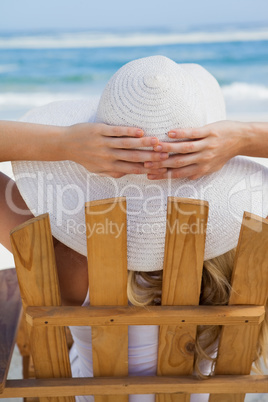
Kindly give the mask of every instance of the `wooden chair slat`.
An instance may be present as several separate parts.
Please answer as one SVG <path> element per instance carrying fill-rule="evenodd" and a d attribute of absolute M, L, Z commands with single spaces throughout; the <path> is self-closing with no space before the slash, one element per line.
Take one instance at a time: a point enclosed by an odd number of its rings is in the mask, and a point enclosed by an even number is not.
<path fill-rule="evenodd" d="M 198 305 L 201 285 L 205 242 L 205 237 L 208 214 L 208 203 L 203 201 L 191 200 L 186 200 L 173 197 L 168 198 L 167 215 L 167 222 L 163 278 L 162 299 L 162 305 Z M 158 366 L 157 375 L 189 375 L 193 373 L 194 349 L 196 334 L 196 325 L 178 326 L 169 326 L 161 325 L 159 331 Z M 157 402 L 189 402 L 190 395 L 185 394 L 177 395 L 161 395 L 157 396 Z"/>
<path fill-rule="evenodd" d="M 127 291 L 127 239 L 126 202 L 125 198 L 118 198 L 91 202 L 87 203 L 85 209 L 87 233 L 88 267 L 90 304 L 93 306 L 125 306 L 128 304 Z M 94 376 L 128 376 L 128 327 L 126 325 L 119 327 L 92 327 L 92 342 L 93 368 Z M 117 395 L 115 396 L 95 396 L 95 402 L 124 402 L 128 401 L 128 396 Z M 90 235 L 96 227 L 94 236 Z M 115 228 L 119 228 L 118 232 Z"/>
<path fill-rule="evenodd" d="M 16 342 L 19 350 L 22 357 L 23 371 L 23 378 L 29 378 L 30 354 L 31 354 L 27 327 L 26 316 L 24 312 L 21 316 L 20 322 L 18 330 Z"/>
<path fill-rule="evenodd" d="M 28 307 L 26 315 L 28 324 L 36 326 L 42 326 L 46 321 L 46 326 L 85 326 L 90 325 L 94 326 L 143 325 L 177 325 L 178 322 L 185 326 L 190 324 L 201 325 L 258 325 L 263 322 L 265 314 L 265 310 L 264 306 L 257 306 L 253 305 L 249 306 L 242 305 L 232 306 L 208 306 L 200 305 L 198 306 L 147 306 L 145 310 L 144 307 L 130 306 L 111 307 L 73 306 L 47 307 Z"/>
<path fill-rule="evenodd" d="M 265 305 L 268 293 L 268 220 L 249 213 L 244 214 L 236 255 L 232 278 L 232 289 L 229 302 L 230 305 L 242 304 Z M 241 326 L 228 327 L 224 326 L 222 332 L 220 339 L 218 355 L 215 374 L 249 374 L 251 369 L 252 363 L 255 358 L 256 354 L 257 341 L 260 327 L 254 327 L 250 326 L 246 328 Z M 225 401 L 243 402 L 245 397 L 244 392 L 231 397 L 226 395 Z M 218 402 L 223 401 L 224 396 L 210 395 L 210 402 Z"/>
<path fill-rule="evenodd" d="M 20 288 L 24 310 L 30 305 L 43 306 L 50 306 L 54 305 L 59 306 L 61 302 L 53 244 L 48 213 L 34 218 L 15 228 L 11 233 L 11 242 Z M 71 377 L 71 371 L 64 327 L 36 328 L 28 326 L 30 344 L 37 378 L 58 377 Z M 75 402 L 73 397 L 56 398 L 54 402 Z"/>
<path fill-rule="evenodd" d="M 19 397 L 23 396 L 27 397 L 38 396 L 60 396 L 72 395 L 76 393 L 83 395 L 95 394 L 118 395 L 145 393 L 182 393 L 180 392 L 191 393 L 193 389 L 197 393 L 203 393 L 234 394 L 238 393 L 242 388 L 248 393 L 267 392 L 267 376 L 262 375 L 230 376 L 227 375 L 211 377 L 205 381 L 201 381 L 195 377 L 191 376 L 151 377 L 144 376 L 140 377 L 133 377 L 81 378 L 64 379 L 66 378 L 53 379 L 7 380 L 6 387 L 0 398 Z"/>
<path fill-rule="evenodd" d="M 17 278 L 15 269 L 13 268 L 0 271 L 0 394 L 3 392 L 5 385 L 11 359 L 16 339 L 16 335 L 19 323 L 19 320 L 21 312 L 21 300 Z"/>

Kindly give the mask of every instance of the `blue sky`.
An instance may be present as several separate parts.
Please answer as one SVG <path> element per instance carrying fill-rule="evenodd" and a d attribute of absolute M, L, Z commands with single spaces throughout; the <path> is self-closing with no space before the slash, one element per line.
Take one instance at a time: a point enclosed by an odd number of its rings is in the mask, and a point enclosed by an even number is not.
<path fill-rule="evenodd" d="M 180 28 L 188 26 L 200 26 L 225 23 L 262 22 L 268 23 L 268 0 L 262 0 L 145 0 L 58 0 L 0 0 L 0 31 L 57 29 L 64 30 L 70 29 L 115 28 L 163 27 Z"/>

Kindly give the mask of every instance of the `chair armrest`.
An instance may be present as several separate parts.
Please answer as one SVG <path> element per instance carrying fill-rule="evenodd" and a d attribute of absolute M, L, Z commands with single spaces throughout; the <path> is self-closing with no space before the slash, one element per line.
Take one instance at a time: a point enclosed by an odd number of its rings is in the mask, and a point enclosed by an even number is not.
<path fill-rule="evenodd" d="M 0 393 L 2 393 L 4 389 L 6 380 L 13 351 L 16 340 L 16 336 L 22 308 L 21 307 L 21 298 L 15 268 L 5 269 L 0 271 Z"/>

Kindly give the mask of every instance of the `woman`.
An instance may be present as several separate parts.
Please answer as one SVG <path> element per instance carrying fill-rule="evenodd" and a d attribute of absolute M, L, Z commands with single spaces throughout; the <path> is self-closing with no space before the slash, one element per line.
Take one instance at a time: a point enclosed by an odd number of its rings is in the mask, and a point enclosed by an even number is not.
<path fill-rule="evenodd" d="M 144 304 L 153 303 L 161 288 L 161 273 L 163 265 L 167 197 L 171 195 L 181 197 L 204 199 L 210 202 L 209 230 L 206 237 L 204 286 L 202 303 L 209 303 L 207 296 L 209 283 L 215 283 L 214 294 L 210 302 L 214 304 L 225 304 L 228 299 L 228 294 L 232 255 L 232 249 L 236 246 L 244 209 L 267 217 L 268 209 L 268 170 L 243 158 L 239 158 L 228 163 L 220 172 L 192 182 L 185 179 L 161 180 L 158 185 L 152 183 L 143 175 L 125 175 L 116 179 L 90 173 L 82 166 L 70 161 L 48 162 L 29 161 L 12 163 L 18 188 L 28 207 L 37 215 L 46 211 L 50 213 L 52 232 L 57 240 L 56 251 L 60 282 L 65 303 L 90 304 L 87 292 L 86 251 L 86 236 L 81 227 L 84 221 L 84 201 L 125 196 L 127 200 L 128 237 L 129 301 L 134 304 Z M 49 124 L 62 126 L 89 121 L 111 125 L 140 127 L 149 142 L 143 145 L 148 146 L 155 136 L 157 143 L 163 143 L 174 126 L 184 128 L 204 125 L 225 119 L 224 101 L 218 83 L 206 70 L 196 65 L 179 65 L 164 57 L 157 56 L 133 61 L 124 66 L 112 77 L 104 91 L 98 105 L 92 105 L 84 101 L 63 102 L 36 109 L 25 117 L 26 122 Z M 154 326 L 141 327 L 130 327 L 129 332 L 129 374 L 155 374 L 156 370 L 158 328 Z M 92 363 L 90 329 L 73 327 L 72 332 L 75 343 L 71 354 L 73 375 L 92 376 Z M 215 342 L 219 332 L 204 333 L 200 328 L 196 353 L 197 371 L 201 376 L 209 372 L 202 369 L 200 363 L 203 351 L 207 352 Z M 251 188 L 252 177 L 262 179 L 262 191 L 258 193 L 261 197 L 253 197 L 255 190 Z M 131 400 L 154 401 L 153 395 L 142 396 L 131 396 Z M 23 203 L 16 187 L 15 191 L 20 207 Z M 222 278 L 222 287 L 216 285 L 220 274 Z M 151 231 L 157 223 L 158 230 L 153 235 Z M 197 400 L 201 401 L 205 397 L 198 395 Z"/>

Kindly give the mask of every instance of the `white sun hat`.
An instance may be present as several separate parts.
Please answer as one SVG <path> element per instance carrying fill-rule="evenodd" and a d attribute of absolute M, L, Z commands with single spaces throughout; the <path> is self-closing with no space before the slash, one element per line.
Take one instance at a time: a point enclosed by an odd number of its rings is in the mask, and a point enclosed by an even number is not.
<path fill-rule="evenodd" d="M 148 180 L 146 175 L 127 175 L 117 179 L 102 176 L 88 172 L 84 167 L 71 161 L 48 162 L 32 161 L 12 162 L 15 179 L 20 192 L 27 205 L 35 216 L 46 212 L 50 214 L 52 233 L 57 239 L 79 253 L 87 256 L 84 209 L 84 203 L 88 201 L 125 196 L 127 201 L 128 270 L 147 271 L 161 270 L 163 266 L 166 220 L 167 198 L 172 196 L 205 200 L 209 202 L 209 215 L 205 251 L 205 261 L 226 252 L 236 247 L 244 210 L 264 217 L 268 216 L 268 169 L 243 157 L 236 157 L 229 161 L 220 171 L 193 181 L 186 179 L 169 179 L 154 181 Z M 206 124 L 225 119 L 225 105 L 219 85 L 213 76 L 201 66 L 193 64 L 177 64 L 164 56 L 154 56 L 136 60 L 125 65 L 111 78 L 104 91 L 100 100 L 56 102 L 30 111 L 22 120 L 30 122 L 64 126 L 82 122 L 100 122 L 113 125 L 134 126 L 143 129 L 146 136 L 155 136 L 164 141 L 172 141 L 166 134 L 170 129 L 202 126 Z"/>

